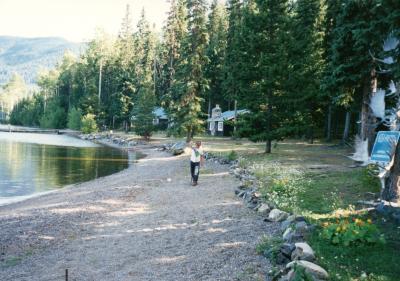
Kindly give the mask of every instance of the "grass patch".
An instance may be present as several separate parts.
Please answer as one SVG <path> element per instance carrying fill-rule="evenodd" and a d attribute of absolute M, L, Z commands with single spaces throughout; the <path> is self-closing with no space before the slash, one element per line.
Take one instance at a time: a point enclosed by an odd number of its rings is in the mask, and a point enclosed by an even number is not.
<path fill-rule="evenodd" d="M 327 172 L 322 175 L 316 174 L 308 174 L 306 178 L 309 178 L 308 184 L 298 193 L 299 199 L 297 201 L 299 210 L 304 214 L 308 213 L 317 214 L 324 214 L 334 212 L 335 210 L 348 208 L 350 205 L 354 205 L 357 201 L 366 199 L 366 193 L 371 192 L 375 193 L 379 192 L 379 183 L 378 179 L 368 180 L 365 179 L 367 173 L 366 168 L 359 168 L 348 171 L 338 172 Z"/>
<path fill-rule="evenodd" d="M 277 255 L 279 252 L 281 244 L 282 246 L 283 240 L 279 237 L 273 237 L 263 236 L 260 241 L 256 246 L 256 253 L 260 255 L 262 255 L 268 258 L 273 262 L 277 261 L 276 260 Z"/>

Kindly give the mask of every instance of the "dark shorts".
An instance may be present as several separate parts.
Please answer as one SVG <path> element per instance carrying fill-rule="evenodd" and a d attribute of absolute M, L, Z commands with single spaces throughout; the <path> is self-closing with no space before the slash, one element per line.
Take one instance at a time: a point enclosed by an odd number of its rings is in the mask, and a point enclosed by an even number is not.
<path fill-rule="evenodd" d="M 197 182 L 199 177 L 200 163 L 201 162 L 193 162 L 191 161 L 190 163 L 190 167 L 192 180 L 193 182 Z"/>

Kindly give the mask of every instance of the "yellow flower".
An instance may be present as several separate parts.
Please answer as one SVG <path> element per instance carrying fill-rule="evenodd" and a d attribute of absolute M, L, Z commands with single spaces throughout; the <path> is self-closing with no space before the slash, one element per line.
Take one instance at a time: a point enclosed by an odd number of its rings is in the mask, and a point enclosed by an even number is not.
<path fill-rule="evenodd" d="M 356 218 L 355 223 L 357 226 L 361 226 L 365 224 L 364 223 L 361 219 L 357 219 Z"/>
<path fill-rule="evenodd" d="M 370 219 L 369 219 L 366 221 L 370 224 L 372 224 L 372 220 Z"/>

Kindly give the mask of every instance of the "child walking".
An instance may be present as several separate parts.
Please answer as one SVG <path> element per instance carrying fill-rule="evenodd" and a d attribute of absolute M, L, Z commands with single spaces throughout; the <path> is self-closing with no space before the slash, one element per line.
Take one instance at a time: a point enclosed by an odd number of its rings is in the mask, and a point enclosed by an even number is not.
<path fill-rule="evenodd" d="M 195 143 L 195 147 L 192 147 L 191 155 L 190 160 L 190 168 L 191 172 L 192 186 L 196 186 L 198 183 L 199 174 L 200 166 L 203 162 L 204 161 L 203 150 L 201 146 L 201 143 L 202 142 L 198 141 Z"/>

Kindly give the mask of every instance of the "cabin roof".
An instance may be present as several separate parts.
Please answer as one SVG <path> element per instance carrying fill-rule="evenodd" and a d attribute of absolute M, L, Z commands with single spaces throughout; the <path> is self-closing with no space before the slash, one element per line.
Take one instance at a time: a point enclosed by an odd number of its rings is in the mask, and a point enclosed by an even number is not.
<path fill-rule="evenodd" d="M 159 119 L 168 119 L 167 115 L 165 111 L 162 107 L 158 107 L 156 108 L 155 108 L 153 112 L 155 116 Z"/>

